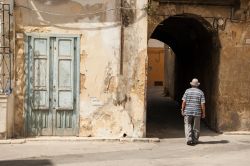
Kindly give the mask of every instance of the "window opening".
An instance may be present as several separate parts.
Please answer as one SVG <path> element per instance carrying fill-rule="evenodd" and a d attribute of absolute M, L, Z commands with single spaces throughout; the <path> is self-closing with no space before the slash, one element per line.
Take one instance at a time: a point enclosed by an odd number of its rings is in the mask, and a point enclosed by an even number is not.
<path fill-rule="evenodd" d="M 0 3 L 0 24 L 1 22 L 0 31 L 0 35 L 1 33 L 0 40 L 0 94 L 10 94 L 12 91 L 12 81 L 11 83 L 12 77 L 12 61 L 11 42 L 11 37 L 10 39 L 11 34 L 10 30 L 11 26 L 11 21 L 10 4 L 3 4 L 1 1 Z"/>

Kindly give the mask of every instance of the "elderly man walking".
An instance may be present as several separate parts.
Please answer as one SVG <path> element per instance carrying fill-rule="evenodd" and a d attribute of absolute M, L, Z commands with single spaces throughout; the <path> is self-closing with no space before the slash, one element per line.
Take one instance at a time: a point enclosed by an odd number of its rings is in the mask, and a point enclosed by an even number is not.
<path fill-rule="evenodd" d="M 183 96 L 182 101 L 182 105 L 181 112 L 184 117 L 185 134 L 187 145 L 193 145 L 198 143 L 200 132 L 200 121 L 201 117 L 205 119 L 205 100 L 204 93 L 198 88 L 200 84 L 198 80 L 199 79 L 194 78 L 190 84 L 192 87 L 186 90 Z"/>

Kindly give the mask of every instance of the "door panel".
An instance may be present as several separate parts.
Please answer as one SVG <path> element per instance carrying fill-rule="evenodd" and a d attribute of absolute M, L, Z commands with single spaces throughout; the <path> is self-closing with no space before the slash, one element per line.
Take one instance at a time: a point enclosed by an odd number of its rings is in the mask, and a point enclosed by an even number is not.
<path fill-rule="evenodd" d="M 48 55 L 48 38 L 34 38 L 34 57 L 47 57 Z"/>
<path fill-rule="evenodd" d="M 72 125 L 73 122 L 72 119 L 73 115 L 71 114 L 74 112 L 70 111 L 57 111 L 57 128 L 71 128 L 73 127 L 73 123 Z"/>
<path fill-rule="evenodd" d="M 72 86 L 72 80 L 69 78 L 71 78 L 72 70 L 71 71 L 72 65 L 72 60 L 67 60 L 68 59 L 64 60 L 59 60 L 59 68 L 58 72 L 59 82 L 59 87 L 62 88 L 66 88 L 70 89 Z"/>
<path fill-rule="evenodd" d="M 75 44 L 76 38 L 61 38 L 57 37 L 43 38 L 30 37 L 28 42 L 29 44 L 29 64 L 28 68 L 30 69 L 29 74 L 29 85 L 28 92 L 29 96 L 28 109 L 28 135 L 76 135 L 77 131 L 76 97 L 76 91 L 75 80 L 76 68 L 75 55 L 76 57 Z"/>
<path fill-rule="evenodd" d="M 70 135 L 73 130 L 74 126 L 72 121 L 74 114 L 74 104 L 75 106 L 74 97 L 74 83 L 73 85 L 74 79 L 74 40 L 70 38 L 57 38 L 56 41 L 57 46 L 58 50 L 54 59 L 55 64 L 54 68 L 55 72 L 56 70 L 54 80 L 55 86 L 54 90 L 56 98 L 55 102 L 56 120 L 56 130 L 55 128 L 56 135 Z"/>
<path fill-rule="evenodd" d="M 72 39 L 71 39 L 62 38 L 57 40 L 58 42 L 59 52 L 58 56 L 59 54 L 59 57 L 71 57 L 73 56 L 72 52 L 73 54 L 73 50 L 74 44 Z"/>
<path fill-rule="evenodd" d="M 58 94 L 58 99 L 59 97 L 58 102 L 58 109 L 68 109 L 73 110 L 73 102 L 72 104 L 73 98 L 72 93 L 68 91 L 60 90 L 60 92 Z"/>
<path fill-rule="evenodd" d="M 29 91 L 30 95 L 30 108 L 31 120 L 30 118 L 31 126 L 31 131 L 30 135 L 51 135 L 52 133 L 52 122 L 51 124 L 52 117 L 49 113 L 50 106 L 49 99 L 49 68 L 50 70 L 49 61 L 49 39 L 47 38 L 32 38 L 30 45 L 31 50 L 30 51 L 30 69 L 31 69 L 29 77 L 30 83 L 30 87 Z"/>
<path fill-rule="evenodd" d="M 48 44 L 48 39 L 34 39 L 34 48 L 33 67 L 33 103 L 34 109 L 49 109 L 49 65 L 48 61 L 49 61 L 48 51 L 46 51 L 40 49 L 42 48 L 47 50 Z"/>
<path fill-rule="evenodd" d="M 34 72 L 33 79 L 34 77 L 33 90 L 33 100 L 34 108 L 37 109 L 49 109 L 49 90 L 48 83 L 49 79 L 47 67 L 48 67 L 47 60 L 46 58 L 41 59 L 37 58 L 34 58 Z"/>

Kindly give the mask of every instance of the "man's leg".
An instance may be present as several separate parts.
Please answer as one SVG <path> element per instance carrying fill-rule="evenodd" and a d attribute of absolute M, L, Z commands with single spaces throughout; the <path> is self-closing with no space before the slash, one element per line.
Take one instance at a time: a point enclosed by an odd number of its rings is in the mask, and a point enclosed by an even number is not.
<path fill-rule="evenodd" d="M 196 116 L 194 117 L 193 132 L 193 141 L 194 143 L 198 143 L 199 138 L 200 134 L 200 116 Z"/>
<path fill-rule="evenodd" d="M 187 143 L 187 144 L 191 144 L 192 142 L 192 121 L 193 117 L 191 116 L 184 116 L 184 120 L 185 134 L 186 139 Z"/>

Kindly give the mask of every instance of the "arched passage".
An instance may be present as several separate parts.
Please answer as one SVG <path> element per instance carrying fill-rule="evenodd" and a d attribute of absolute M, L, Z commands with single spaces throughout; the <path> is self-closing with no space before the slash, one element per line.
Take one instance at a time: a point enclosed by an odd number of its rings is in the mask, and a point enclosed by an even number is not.
<path fill-rule="evenodd" d="M 166 73 L 168 69 L 172 66 L 174 73 L 173 80 L 169 81 L 172 85 L 167 85 L 168 88 L 173 88 L 168 90 L 173 92 L 171 98 L 180 104 L 182 96 L 185 90 L 190 87 L 189 82 L 194 78 L 198 78 L 201 83 L 200 88 L 205 92 L 206 100 L 207 115 L 206 122 L 211 128 L 216 129 L 216 111 L 214 110 L 215 102 L 217 96 L 218 72 L 220 45 L 217 33 L 211 25 L 203 18 L 195 15 L 187 14 L 180 15 L 172 16 L 163 21 L 156 27 L 151 36 L 151 38 L 156 39 L 171 47 L 175 55 L 175 62 L 169 67 L 164 67 L 166 71 L 161 71 Z M 162 111 L 163 115 L 155 116 L 172 120 L 176 118 L 176 123 L 181 123 L 179 114 L 180 106 L 177 104 L 172 106 L 171 110 L 176 111 L 174 114 L 167 111 Z M 151 107 L 152 103 L 148 103 L 147 129 L 148 127 L 151 132 L 150 125 L 150 116 L 158 113 L 153 111 Z M 159 120 L 160 125 L 155 126 L 164 126 L 164 120 Z M 163 110 L 168 108 L 160 108 Z M 158 135 L 150 135 L 154 137 Z M 167 106 L 163 104 L 162 107 Z M 152 130 L 158 130 L 157 128 Z"/>

